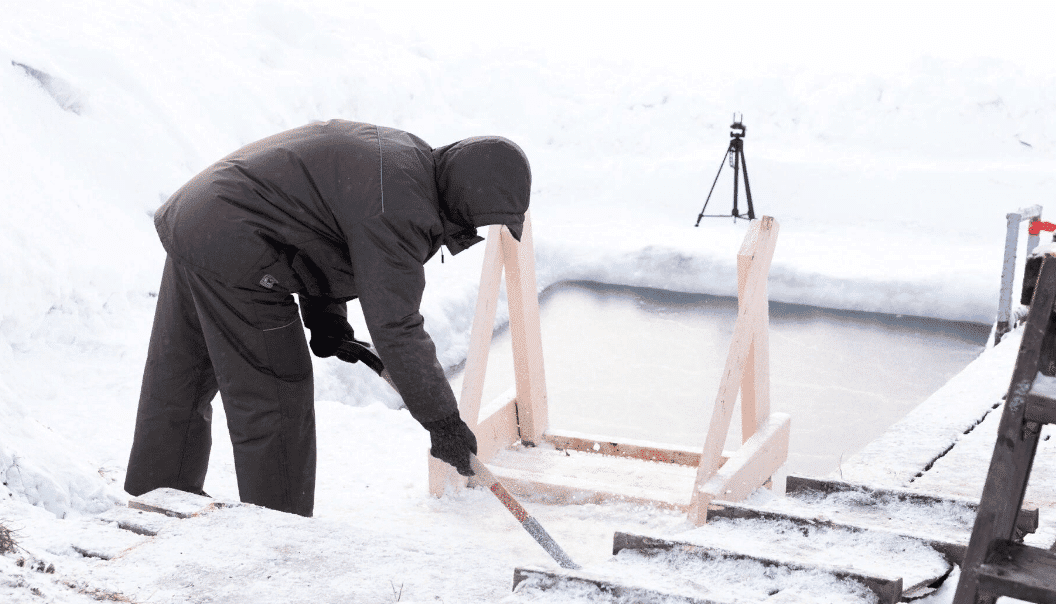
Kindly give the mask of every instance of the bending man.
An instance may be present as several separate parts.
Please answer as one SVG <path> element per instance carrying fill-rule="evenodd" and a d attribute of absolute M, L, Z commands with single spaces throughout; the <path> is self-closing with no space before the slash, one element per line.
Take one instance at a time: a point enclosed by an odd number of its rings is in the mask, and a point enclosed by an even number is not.
<path fill-rule="evenodd" d="M 413 134 L 374 125 L 335 120 L 292 129 L 251 144 L 212 164 L 177 191 L 155 214 L 155 224 L 168 255 L 164 268 L 142 387 L 124 490 L 135 496 L 163 486 L 202 493 L 209 458 L 211 402 L 219 390 L 227 416 L 241 501 L 311 517 L 313 511 L 316 456 L 313 377 L 309 349 L 320 358 L 334 355 L 342 341 L 353 338 L 345 310 L 346 301 L 359 298 L 370 336 L 412 416 L 431 433 L 432 454 L 469 475 L 469 453 L 477 451 L 475 438 L 462 419 L 419 310 L 425 284 L 423 264 L 445 244 L 453 255 L 480 241 L 476 227 L 502 223 L 519 239 L 529 202 L 530 168 L 521 148 L 501 137 L 475 137 L 434 149 Z M 304 325 L 312 334 L 308 345 L 293 295 L 297 293 Z"/>

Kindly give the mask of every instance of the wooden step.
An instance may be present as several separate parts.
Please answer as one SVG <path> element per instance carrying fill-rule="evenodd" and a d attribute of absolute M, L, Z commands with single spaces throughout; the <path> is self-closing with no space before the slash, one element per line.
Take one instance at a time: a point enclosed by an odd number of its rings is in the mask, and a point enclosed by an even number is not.
<path fill-rule="evenodd" d="M 992 551 L 988 559 L 992 560 L 979 566 L 977 577 L 980 590 L 1031 602 L 1045 603 L 1056 602 L 1056 553 L 1020 544 L 999 543 Z"/>
<path fill-rule="evenodd" d="M 140 496 L 129 500 L 127 507 L 143 511 L 156 513 L 175 518 L 187 518 L 213 509 L 233 505 L 217 501 L 209 497 L 190 493 L 170 488 L 159 488 Z"/>
<path fill-rule="evenodd" d="M 962 506 L 974 515 L 978 509 L 978 502 L 964 498 L 948 497 L 900 489 L 880 488 L 834 480 L 810 478 L 790 475 L 786 481 L 786 497 L 801 497 L 810 492 L 825 494 L 847 492 L 863 493 L 876 500 L 888 499 L 926 506 Z M 1026 534 L 1035 532 L 1039 524 L 1039 509 L 1023 508 L 1017 518 L 1017 534 L 1019 539 Z"/>
<path fill-rule="evenodd" d="M 857 523 L 847 520 L 835 521 L 822 517 L 801 515 L 742 504 L 726 502 L 715 502 L 709 506 L 707 513 L 708 523 L 717 518 L 760 520 L 780 520 L 790 522 L 804 528 L 823 527 L 854 532 L 873 531 L 915 539 L 940 553 L 949 564 L 961 564 L 967 547 L 967 537 L 961 542 L 946 541 L 939 537 L 923 535 L 912 527 L 906 527 L 902 530 L 895 530 L 874 526 L 867 523 Z"/>
<path fill-rule="evenodd" d="M 541 446 L 529 448 L 519 446 L 501 451 L 486 464 L 514 495 L 532 499 L 542 499 L 549 503 L 598 503 L 606 501 L 623 501 L 647 504 L 651 503 L 671 509 L 686 510 L 689 505 L 697 469 L 691 466 L 673 463 L 664 463 L 627 457 L 615 457 L 576 450 L 560 450 Z"/>
<path fill-rule="evenodd" d="M 1030 391 L 1027 396 L 1025 414 L 1026 420 L 1047 424 L 1056 424 L 1056 377 L 1047 376 L 1039 372 L 1036 376 Z"/>
<path fill-rule="evenodd" d="M 146 511 L 132 507 L 114 507 L 96 517 L 102 521 L 117 524 L 119 528 L 146 536 L 155 536 L 165 525 L 175 521 L 172 516 Z"/>
<path fill-rule="evenodd" d="M 513 591 L 517 591 L 518 587 L 527 582 L 532 586 L 545 591 L 559 589 L 561 585 L 568 583 L 592 586 L 606 596 L 606 601 L 631 602 L 663 602 L 667 604 L 727 604 L 720 601 L 676 594 L 668 591 L 622 584 L 607 577 L 582 571 L 559 570 L 534 567 L 519 567 L 514 569 L 513 582 Z"/>
<path fill-rule="evenodd" d="M 878 604 L 893 604 L 899 601 L 903 594 L 903 583 L 902 578 L 874 576 L 836 567 L 813 564 L 805 564 L 796 561 L 762 557 L 719 548 L 703 546 L 688 542 L 662 539 L 619 532 L 615 532 L 613 542 L 613 555 L 625 549 L 642 551 L 655 550 L 665 551 L 674 550 L 707 558 L 750 559 L 760 563 L 767 567 L 779 567 L 795 570 L 817 571 L 830 574 L 840 579 L 849 579 L 865 586 L 876 595 Z"/>

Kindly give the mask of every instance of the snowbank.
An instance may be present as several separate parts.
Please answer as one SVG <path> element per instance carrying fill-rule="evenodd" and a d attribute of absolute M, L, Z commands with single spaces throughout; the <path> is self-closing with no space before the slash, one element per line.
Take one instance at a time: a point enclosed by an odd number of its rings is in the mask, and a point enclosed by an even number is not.
<path fill-rule="evenodd" d="M 97 513 L 107 509 L 122 499 L 97 470 L 90 465 L 80 445 L 73 442 L 32 418 L 11 390 L 0 384 L 0 426 L 4 427 L 0 435 L 0 500 L 14 500 L 42 507 L 61 518 L 72 512 Z"/>

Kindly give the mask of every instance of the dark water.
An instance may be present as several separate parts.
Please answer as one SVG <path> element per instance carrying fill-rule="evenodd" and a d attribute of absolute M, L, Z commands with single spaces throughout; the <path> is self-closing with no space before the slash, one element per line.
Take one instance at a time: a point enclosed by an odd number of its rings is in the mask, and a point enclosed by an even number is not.
<path fill-rule="evenodd" d="M 566 282 L 548 289 L 541 298 L 543 344 L 552 427 L 595 434 L 701 447 L 732 336 L 737 308 L 737 299 L 585 282 Z M 793 416 L 788 472 L 812 475 L 825 474 L 836 469 L 841 460 L 864 446 L 957 374 L 983 350 L 991 326 L 926 318 L 845 311 L 771 302 L 770 311 L 771 409 Z M 485 404 L 514 384 L 509 333 L 499 333 L 493 341 L 484 398 Z M 740 436 L 738 408 L 726 446 L 735 449 Z"/>

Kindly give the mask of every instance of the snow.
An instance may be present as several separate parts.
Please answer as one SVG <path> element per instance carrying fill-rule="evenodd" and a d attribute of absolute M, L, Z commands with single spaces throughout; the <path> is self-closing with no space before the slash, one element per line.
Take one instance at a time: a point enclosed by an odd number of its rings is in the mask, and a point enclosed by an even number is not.
<path fill-rule="evenodd" d="M 99 546 L 118 547 L 121 533 L 100 533 L 96 515 L 128 500 L 121 488 L 163 256 L 149 217 L 168 195 L 203 167 L 242 144 L 315 119 L 338 117 L 405 128 L 437 146 L 476 134 L 502 134 L 520 143 L 531 159 L 539 287 L 574 278 L 722 295 L 735 293 L 735 256 L 747 223 L 711 218 L 692 228 L 728 140 L 728 118 L 742 111 L 748 129 L 745 145 L 757 213 L 776 216 L 782 228 L 769 284 L 772 300 L 989 323 L 995 316 L 1007 211 L 1047 201 L 1056 182 L 1056 80 L 1047 63 L 1054 50 L 1041 3 L 1021 3 L 997 13 L 985 5 L 927 11 L 906 3 L 864 12 L 819 2 L 776 8 L 768 3 L 660 5 L 647 11 L 632 4 L 527 5 L 501 8 L 491 3 L 380 6 L 349 2 L 115 0 L 111 2 L 6 2 L 0 32 L 0 273 L 0 520 L 19 529 L 20 556 L 46 560 L 58 570 L 51 576 L 0 555 L 0 600 L 86 602 L 92 589 L 120 590 L 138 601 L 203 601 L 228 581 L 218 575 L 195 588 L 170 574 L 179 547 L 196 547 L 173 532 L 167 556 L 138 561 L 139 546 L 120 559 L 121 578 L 94 573 L 108 567 L 73 550 L 72 537 L 86 530 Z M 549 561 L 487 492 L 470 491 L 436 500 L 426 495 L 426 437 L 384 385 L 364 368 L 316 359 L 320 457 L 317 519 L 274 521 L 275 533 L 237 524 L 241 532 L 212 534 L 217 567 L 234 572 L 240 543 L 320 542 L 319 559 L 352 555 L 369 586 L 346 586 L 357 598 L 390 600 L 401 584 L 420 601 L 494 601 L 507 597 L 512 567 Z M 532 512 L 577 562 L 603 563 L 614 529 L 669 533 L 690 529 L 682 514 L 630 504 L 532 507 Z M 454 367 L 465 357 L 484 245 L 428 267 L 423 314 L 444 366 Z M 238 500 L 220 404 L 207 492 L 221 499 Z M 964 413 L 945 419 L 936 410 L 921 438 L 934 445 L 997 400 L 988 395 L 966 397 Z M 888 481 L 904 482 L 928 450 L 885 460 Z M 1002 383 L 1011 353 L 1004 341 L 980 381 Z M 726 169 L 708 209 L 728 212 L 731 185 Z M 238 508 L 191 520 L 204 525 L 247 510 Z M 226 588 L 265 589 L 243 574 Z M 899 445 L 876 445 L 893 455 L 915 437 L 903 430 Z M 301 587 L 325 600 L 322 586 Z M 950 601 L 946 586 L 931 601 Z M 353 304 L 353 327 L 364 328 Z"/>

